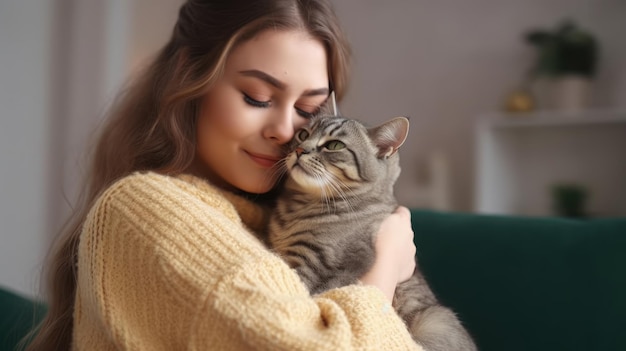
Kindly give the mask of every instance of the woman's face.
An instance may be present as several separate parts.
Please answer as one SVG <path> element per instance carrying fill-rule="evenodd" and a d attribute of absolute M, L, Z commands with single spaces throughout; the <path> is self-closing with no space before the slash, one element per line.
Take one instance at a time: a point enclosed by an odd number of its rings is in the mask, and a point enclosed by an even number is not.
<path fill-rule="evenodd" d="M 295 131 L 317 112 L 329 95 L 326 52 L 323 44 L 302 31 L 285 31 L 267 30 L 235 48 L 227 60 L 223 76 L 214 84 L 203 99 L 197 125 L 197 150 L 195 159 L 190 171 L 197 175 L 208 179 L 222 187 L 235 188 L 252 193 L 263 193 L 271 190 L 278 177 L 277 161 L 283 157 L 281 146 L 291 140 Z"/>

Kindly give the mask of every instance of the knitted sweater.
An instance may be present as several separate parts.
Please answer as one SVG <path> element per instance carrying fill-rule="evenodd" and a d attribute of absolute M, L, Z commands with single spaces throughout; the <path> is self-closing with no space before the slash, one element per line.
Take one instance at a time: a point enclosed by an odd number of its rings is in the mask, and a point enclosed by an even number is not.
<path fill-rule="evenodd" d="M 103 193 L 89 213 L 80 238 L 78 258 L 78 274 L 74 321 L 73 350 L 82 350 L 393 350 L 421 350 L 413 342 L 403 323 L 390 306 L 384 295 L 374 287 L 354 285 L 336 289 L 311 297 L 297 275 L 279 257 L 267 250 L 251 232 L 264 226 L 266 211 L 253 203 L 217 188 L 200 179 L 187 175 L 173 177 L 150 173 L 137 173 L 118 181 Z"/>

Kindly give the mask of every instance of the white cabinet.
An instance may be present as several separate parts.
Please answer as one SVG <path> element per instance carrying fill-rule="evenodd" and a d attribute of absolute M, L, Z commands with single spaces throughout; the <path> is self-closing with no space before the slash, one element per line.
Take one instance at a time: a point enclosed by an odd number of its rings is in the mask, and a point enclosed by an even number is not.
<path fill-rule="evenodd" d="M 550 189 L 554 184 L 571 183 L 585 186 L 589 193 L 586 209 L 591 217 L 626 216 L 626 112 L 590 111 L 575 113 L 544 112 L 532 114 L 518 115 L 493 114 L 484 116 L 477 127 L 475 208 L 477 212 L 486 213 L 547 216 L 553 214 Z"/>

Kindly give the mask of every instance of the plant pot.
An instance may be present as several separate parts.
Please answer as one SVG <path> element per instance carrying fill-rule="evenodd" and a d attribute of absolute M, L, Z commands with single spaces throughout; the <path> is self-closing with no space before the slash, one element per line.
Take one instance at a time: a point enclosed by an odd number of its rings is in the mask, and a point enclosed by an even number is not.
<path fill-rule="evenodd" d="M 591 80 L 585 76 L 568 75 L 557 78 L 554 82 L 553 91 L 553 101 L 555 109 L 566 112 L 578 112 L 584 110 L 589 107 L 590 94 L 591 88 Z"/>
<path fill-rule="evenodd" d="M 556 185 L 552 187 L 552 194 L 554 210 L 556 215 L 571 218 L 582 218 L 586 217 L 586 202 L 588 195 L 586 188 L 582 186 L 573 184 L 571 185 L 564 184 L 562 185 Z"/>
<path fill-rule="evenodd" d="M 591 88 L 591 81 L 588 77 L 575 75 L 565 75 L 558 77 L 542 77 L 537 79 L 533 85 L 533 94 L 536 98 L 537 105 L 538 109 L 545 110 L 550 110 L 566 112 L 579 112 L 589 107 Z"/>

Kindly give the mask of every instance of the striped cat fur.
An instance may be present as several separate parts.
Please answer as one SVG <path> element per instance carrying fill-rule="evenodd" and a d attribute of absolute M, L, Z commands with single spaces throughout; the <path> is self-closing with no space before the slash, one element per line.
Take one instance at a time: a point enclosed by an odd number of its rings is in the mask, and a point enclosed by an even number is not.
<path fill-rule="evenodd" d="M 394 195 L 393 187 L 400 173 L 398 150 L 408 136 L 409 122 L 406 117 L 396 117 L 374 128 L 368 128 L 355 119 L 333 116 L 315 118 L 308 125 L 297 131 L 293 141 L 288 146 L 290 151 L 281 164 L 288 176 L 270 219 L 268 237 L 270 247 L 295 269 L 312 294 L 354 283 L 369 270 L 375 259 L 374 237 L 381 223 L 398 205 Z M 465 351 L 476 350 L 475 344 L 454 313 L 448 308 L 440 304 L 417 267 L 412 278 L 398 285 L 392 305 L 406 323 L 414 340 L 428 351 Z"/>

